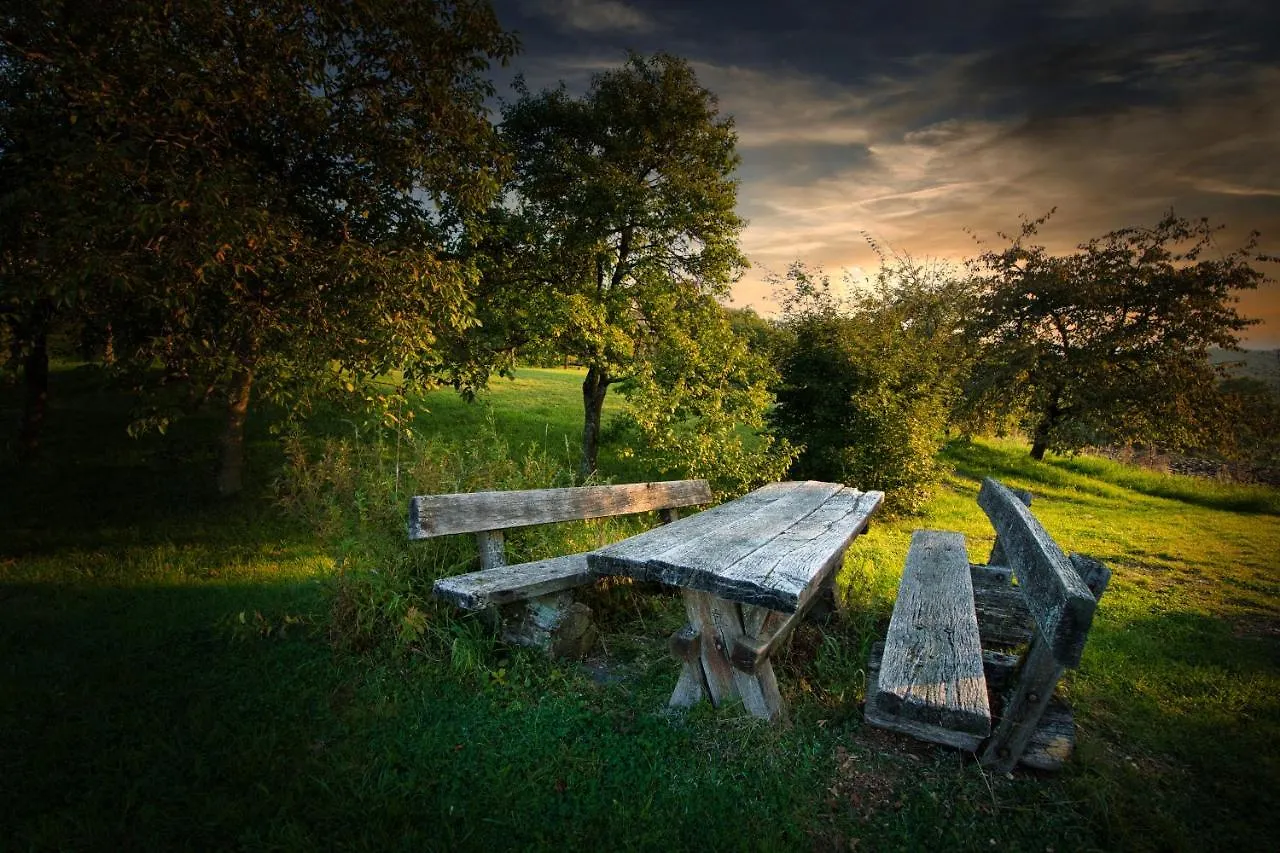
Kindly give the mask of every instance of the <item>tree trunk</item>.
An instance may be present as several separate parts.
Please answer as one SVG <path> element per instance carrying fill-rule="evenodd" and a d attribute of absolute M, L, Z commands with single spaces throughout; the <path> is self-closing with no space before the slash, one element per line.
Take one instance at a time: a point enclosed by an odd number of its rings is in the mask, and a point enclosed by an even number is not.
<path fill-rule="evenodd" d="M 1057 426 L 1063 414 L 1057 401 L 1049 405 L 1036 427 L 1033 436 L 1033 441 L 1030 455 L 1033 460 L 1042 461 L 1047 450 L 1053 428 Z"/>
<path fill-rule="evenodd" d="M 245 463 L 244 432 L 253 379 L 253 370 L 245 366 L 234 374 L 228 394 L 227 421 L 221 441 L 221 456 L 217 484 L 219 494 L 229 496 L 239 493 L 243 488 L 243 479 Z"/>
<path fill-rule="evenodd" d="M 602 409 L 610 380 L 605 369 L 595 366 L 591 366 L 583 383 L 584 419 L 583 444 L 580 475 L 584 480 L 596 471 L 597 466 L 598 444 Z"/>
<path fill-rule="evenodd" d="M 49 370 L 49 361 L 47 343 L 47 330 L 43 323 L 37 322 L 31 333 L 28 350 L 23 359 L 24 387 L 24 408 L 20 431 L 20 447 L 28 457 L 33 456 L 38 449 L 41 432 L 47 409 Z"/>

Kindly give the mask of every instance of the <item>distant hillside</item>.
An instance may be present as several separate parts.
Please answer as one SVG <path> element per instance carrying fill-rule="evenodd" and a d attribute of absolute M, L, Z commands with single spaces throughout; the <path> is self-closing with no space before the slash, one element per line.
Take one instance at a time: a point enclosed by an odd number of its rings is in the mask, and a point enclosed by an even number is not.
<path fill-rule="evenodd" d="M 1274 390 L 1280 393 L 1280 349 L 1231 351 L 1215 349 L 1210 351 L 1210 361 L 1215 364 L 1230 362 L 1239 362 L 1232 370 L 1235 375 L 1259 380 L 1268 384 Z"/>

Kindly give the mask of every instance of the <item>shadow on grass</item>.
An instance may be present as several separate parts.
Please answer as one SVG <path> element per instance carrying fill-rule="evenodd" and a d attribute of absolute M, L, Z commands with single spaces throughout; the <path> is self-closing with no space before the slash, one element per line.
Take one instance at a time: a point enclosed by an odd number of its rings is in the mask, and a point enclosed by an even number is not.
<path fill-rule="evenodd" d="M 1247 634 L 1231 620 L 1190 612 L 1147 613 L 1135 618 L 1109 621 L 1105 599 L 1090 638 L 1081 673 L 1073 678 L 1072 695 L 1085 729 L 1103 729 L 1112 748 L 1111 767 L 1100 776 L 1090 775 L 1090 783 L 1101 783 L 1121 846 L 1138 848 L 1266 850 L 1280 834 L 1280 812 L 1275 808 L 1280 784 L 1280 763 L 1275 760 L 1274 742 L 1280 735 L 1280 703 L 1275 663 L 1280 652 L 1280 638 L 1274 633 Z M 1201 814 L 1201 820 L 1177 821 L 1174 815 Z"/>
<path fill-rule="evenodd" d="M 456 673 L 432 661 L 337 657 L 303 623 L 279 633 L 288 613 L 314 605 L 317 599 L 295 585 L 90 589 L 51 585 L 0 586 L 0 790 L 10 842 L 23 849 L 340 848 L 349 849 L 561 849 L 589 844 L 677 850 L 704 831 L 718 838 L 767 839 L 766 847 L 791 849 L 805 845 L 825 764 L 810 757 L 797 769 L 795 757 L 810 739 L 759 725 L 695 725 L 672 719 L 662 710 L 670 673 L 648 685 L 599 686 L 577 673 L 516 653 L 487 675 Z"/>
<path fill-rule="evenodd" d="M 179 421 L 166 433 L 129 437 L 130 397 L 118 389 L 104 388 L 93 368 L 55 370 L 51 378 L 50 410 L 39 453 L 33 458 L 20 460 L 6 452 L 0 463 L 0 553 L 12 556 L 47 553 L 63 550 L 177 544 L 247 547 L 270 543 L 303 543 L 306 532 L 266 508 L 275 474 L 283 461 L 277 440 L 268 431 L 270 413 L 253 413 L 246 440 L 248 464 L 245 493 L 231 500 L 218 497 L 214 487 L 220 420 L 216 412 L 203 412 Z M 15 388 L 0 394 L 0 423 L 7 427 L 16 424 Z"/>

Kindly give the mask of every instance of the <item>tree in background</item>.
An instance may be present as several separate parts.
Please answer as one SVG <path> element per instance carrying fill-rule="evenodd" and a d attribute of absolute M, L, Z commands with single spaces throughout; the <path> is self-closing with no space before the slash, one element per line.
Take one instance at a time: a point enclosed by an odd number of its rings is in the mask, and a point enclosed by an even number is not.
<path fill-rule="evenodd" d="M 948 268 L 903 257 L 882 255 L 880 271 L 869 287 L 843 299 L 833 295 L 829 276 L 797 262 L 778 284 L 786 339 L 780 354 L 781 382 L 770 421 L 776 434 L 803 448 L 792 468 L 792 476 L 839 481 L 861 489 L 885 489 L 891 506 L 901 510 L 918 510 L 941 474 L 935 458 L 969 363 L 962 319 L 969 308 L 963 281 Z"/>
<path fill-rule="evenodd" d="M 60 314 L 109 322 L 117 365 L 150 389 L 157 377 L 181 376 L 204 396 L 219 394 L 227 401 L 218 489 L 229 494 L 242 488 L 244 423 L 253 397 L 303 410 L 319 395 L 373 402 L 368 379 L 403 366 L 407 385 L 420 384 L 442 369 L 439 340 L 475 322 L 470 297 L 476 270 L 450 250 L 461 223 L 488 206 L 500 184 L 498 146 L 482 102 L 493 93 L 484 73 L 492 60 L 505 60 L 515 49 L 486 2 L 287 0 L 265 9 L 257 2 L 161 4 L 141 1 L 5 0 L 0 15 L 0 213 L 6 228 L 0 259 L 1 302 L 16 356 L 25 358 L 29 384 L 51 319 Z M 161 425 L 174 413 L 157 408 L 145 422 Z"/>
<path fill-rule="evenodd" d="M 688 62 L 665 53 L 648 58 L 633 55 L 623 67 L 595 76 L 585 96 L 572 98 L 563 86 L 534 94 L 518 82 L 516 100 L 504 107 L 501 134 L 514 157 L 516 174 L 504 209 L 493 213 L 503 226 L 487 256 L 487 328 L 498 340 L 550 342 L 588 368 L 583 385 L 584 421 L 581 474 L 595 471 L 603 405 L 610 385 L 631 379 L 635 388 L 649 388 L 656 362 L 675 345 L 696 364 L 704 328 L 718 341 L 718 324 L 706 319 L 708 296 L 724 296 L 746 264 L 736 245 L 742 222 L 735 213 L 737 155 L 732 120 L 719 115 L 715 96 L 700 86 Z"/>
<path fill-rule="evenodd" d="M 982 294 L 971 326 L 981 343 L 981 364 L 973 373 L 968 395 L 970 406 L 997 412 L 1020 411 L 1033 438 L 1031 457 L 1041 460 L 1047 450 L 1073 450 L 1089 445 L 1147 443 L 1174 449 L 1203 447 L 1229 432 L 1218 428 L 1221 371 L 1209 364 L 1209 347 L 1238 348 L 1238 334 L 1252 323 L 1236 310 L 1237 292 L 1255 288 L 1266 279 L 1250 262 L 1265 259 L 1256 252 L 1256 232 L 1243 247 L 1227 253 L 1216 251 L 1213 228 L 1207 220 L 1193 221 L 1169 214 L 1152 228 L 1123 228 L 1083 244 L 1071 255 L 1055 256 L 1030 241 L 1048 217 L 1026 223 L 1008 248 L 984 252 L 975 265 Z"/>
<path fill-rule="evenodd" d="M 643 371 L 638 371 L 620 387 L 629 404 L 618 426 L 634 428 L 638 440 L 635 452 L 647 465 L 667 476 L 708 479 L 719 494 L 736 496 L 761 483 L 780 480 L 796 455 L 790 444 L 766 432 L 766 417 L 774 402 L 772 390 L 779 378 L 766 350 L 754 351 L 726 320 L 726 311 L 710 296 L 700 296 L 696 304 L 680 307 L 680 322 L 671 324 L 671 332 L 655 343 Z"/>

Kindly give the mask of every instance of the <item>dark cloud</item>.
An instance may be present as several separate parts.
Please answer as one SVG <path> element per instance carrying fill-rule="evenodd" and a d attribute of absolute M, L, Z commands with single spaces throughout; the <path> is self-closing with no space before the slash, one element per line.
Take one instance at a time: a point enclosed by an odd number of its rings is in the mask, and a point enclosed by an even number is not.
<path fill-rule="evenodd" d="M 564 79 L 572 89 L 586 86 L 591 74 L 622 62 L 626 50 L 666 50 L 690 58 L 703 82 L 736 119 L 742 156 L 740 210 L 750 220 L 742 245 L 757 266 L 736 289 L 738 301 L 768 308 L 762 268 L 779 270 L 796 257 L 854 271 L 875 261 L 861 233 L 913 254 L 957 258 L 974 253 L 968 230 L 988 236 L 1058 206 L 1045 240 L 1061 250 L 1115 227 L 1153 222 L 1167 209 L 1228 223 L 1223 245 L 1238 243 L 1252 228 L 1264 231 L 1264 246 L 1280 255 L 1280 105 L 1280 3 L 1190 0 L 1027 2 L 858 2 L 819 0 L 798 4 L 733 0 L 499 0 L 500 19 L 520 31 L 525 53 L 513 63 L 536 87 Z M 1250 337 L 1255 345 L 1280 346 L 1280 293 L 1273 287 L 1244 300 L 1244 308 L 1268 322 Z"/>

